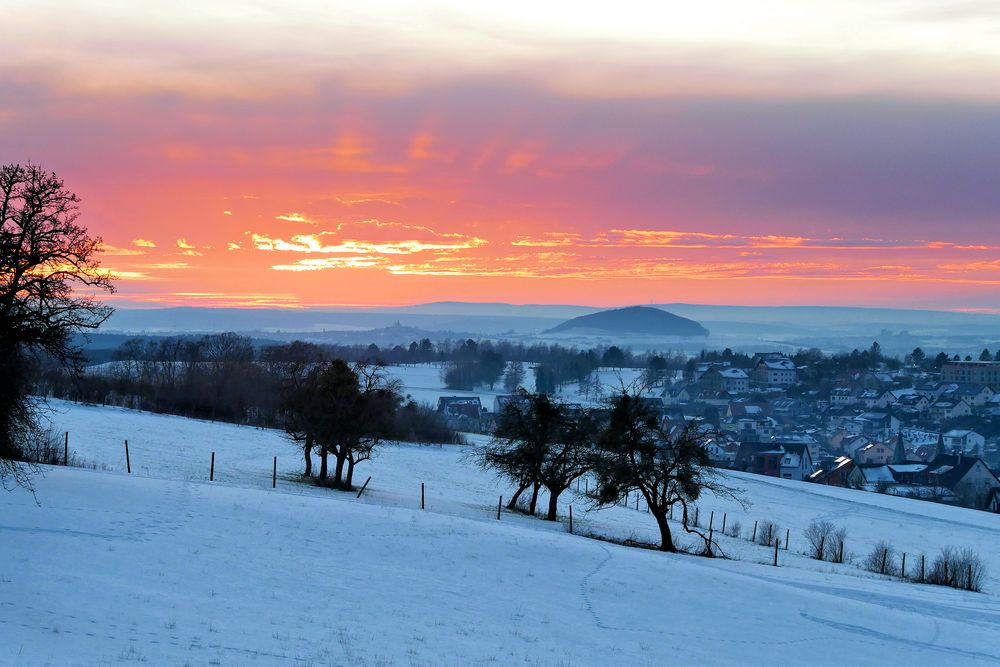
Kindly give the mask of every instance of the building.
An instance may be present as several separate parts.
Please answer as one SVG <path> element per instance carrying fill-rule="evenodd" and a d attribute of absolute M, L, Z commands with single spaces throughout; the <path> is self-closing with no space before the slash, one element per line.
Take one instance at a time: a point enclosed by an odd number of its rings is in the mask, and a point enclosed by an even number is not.
<path fill-rule="evenodd" d="M 797 369 L 793 361 L 787 357 L 777 356 L 762 357 L 757 360 L 752 372 L 754 383 L 761 386 L 774 387 L 782 387 L 794 385 L 797 379 Z"/>
<path fill-rule="evenodd" d="M 450 428 L 461 431 L 477 432 L 481 430 L 484 410 L 479 397 L 457 396 L 448 396 L 446 397 L 439 397 L 437 411 L 444 416 Z"/>
<path fill-rule="evenodd" d="M 950 452 L 954 452 L 979 455 L 982 455 L 985 442 L 985 437 L 973 431 L 965 429 L 954 429 L 942 434 L 945 449 Z"/>
<path fill-rule="evenodd" d="M 1000 361 L 952 361 L 943 365 L 941 371 L 941 380 L 946 383 L 962 383 L 983 384 L 995 387 L 1000 387 Z"/>

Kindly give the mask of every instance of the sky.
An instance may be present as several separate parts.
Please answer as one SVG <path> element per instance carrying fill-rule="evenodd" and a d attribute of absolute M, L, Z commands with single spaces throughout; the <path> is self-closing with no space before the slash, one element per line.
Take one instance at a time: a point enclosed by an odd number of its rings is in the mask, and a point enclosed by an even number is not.
<path fill-rule="evenodd" d="M 272 0 L 148 3 L 103 0 L 0 2 L 4 57 L 0 61 L 0 163 L 35 163 L 60 175 L 82 199 L 80 222 L 106 243 L 101 263 L 119 277 L 113 303 L 124 306 L 386 306 L 445 300 L 612 305 L 677 302 L 760 305 L 862 305 L 1000 312 L 1000 5 L 993 1 L 791 0 L 675 2 L 336 2 Z"/>

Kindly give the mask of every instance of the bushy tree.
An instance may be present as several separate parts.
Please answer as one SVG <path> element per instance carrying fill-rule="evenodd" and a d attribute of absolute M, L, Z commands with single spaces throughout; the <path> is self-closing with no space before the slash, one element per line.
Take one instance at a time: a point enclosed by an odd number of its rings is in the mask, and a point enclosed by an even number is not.
<path fill-rule="evenodd" d="M 44 355 L 56 360 L 72 372 L 78 372 L 81 359 L 79 348 L 72 343 L 74 333 L 98 328 L 110 315 L 113 310 L 83 292 L 114 292 L 110 274 L 101 270 L 97 257 L 101 244 L 100 238 L 91 236 L 77 221 L 79 198 L 67 188 L 59 177 L 36 166 L 11 164 L 0 167 L 0 379 L 0 476 L 0 482 L 28 483 L 23 467 L 17 463 L 19 447 L 36 429 L 33 407 L 28 396 L 27 372 L 31 355 Z"/>
<path fill-rule="evenodd" d="M 676 431 L 661 423 L 655 410 L 635 394 L 623 392 L 611 401 L 609 416 L 606 424 L 597 437 L 597 454 L 593 470 L 598 482 L 592 496 L 599 505 L 611 505 L 621 502 L 629 492 L 640 492 L 660 530 L 660 550 L 674 552 L 676 548 L 668 521 L 673 505 L 681 505 L 684 529 L 690 532 L 699 532 L 688 525 L 688 510 L 707 490 L 715 495 L 744 502 L 737 490 L 728 485 L 722 474 L 712 467 L 706 444 L 710 437 L 692 422 Z"/>

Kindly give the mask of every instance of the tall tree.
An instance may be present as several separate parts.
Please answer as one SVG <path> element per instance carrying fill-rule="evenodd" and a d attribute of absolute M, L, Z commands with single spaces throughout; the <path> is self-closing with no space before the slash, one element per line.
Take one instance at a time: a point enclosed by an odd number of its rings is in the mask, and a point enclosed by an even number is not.
<path fill-rule="evenodd" d="M 112 309 L 96 300 L 91 294 L 114 291 L 110 273 L 101 269 L 97 258 L 101 245 L 100 238 L 91 236 L 77 221 L 79 216 L 79 198 L 66 188 L 61 178 L 36 166 L 12 164 L 0 167 L 0 376 L 3 380 L 0 384 L 0 482 L 27 483 L 24 469 L 16 462 L 23 439 L 36 430 L 34 411 L 27 393 L 27 370 L 29 355 L 46 354 L 74 372 L 79 372 L 82 351 L 72 343 L 74 333 L 98 328 L 112 314 Z"/>

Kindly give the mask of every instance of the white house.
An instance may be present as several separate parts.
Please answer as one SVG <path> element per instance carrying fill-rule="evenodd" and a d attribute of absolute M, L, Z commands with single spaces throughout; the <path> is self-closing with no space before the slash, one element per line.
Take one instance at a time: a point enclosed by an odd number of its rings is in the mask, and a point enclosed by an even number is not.
<path fill-rule="evenodd" d="M 956 451 L 968 454 L 982 455 L 985 442 L 985 437 L 973 431 L 965 429 L 953 429 L 943 434 L 943 439 L 945 447 L 948 451 Z"/>

